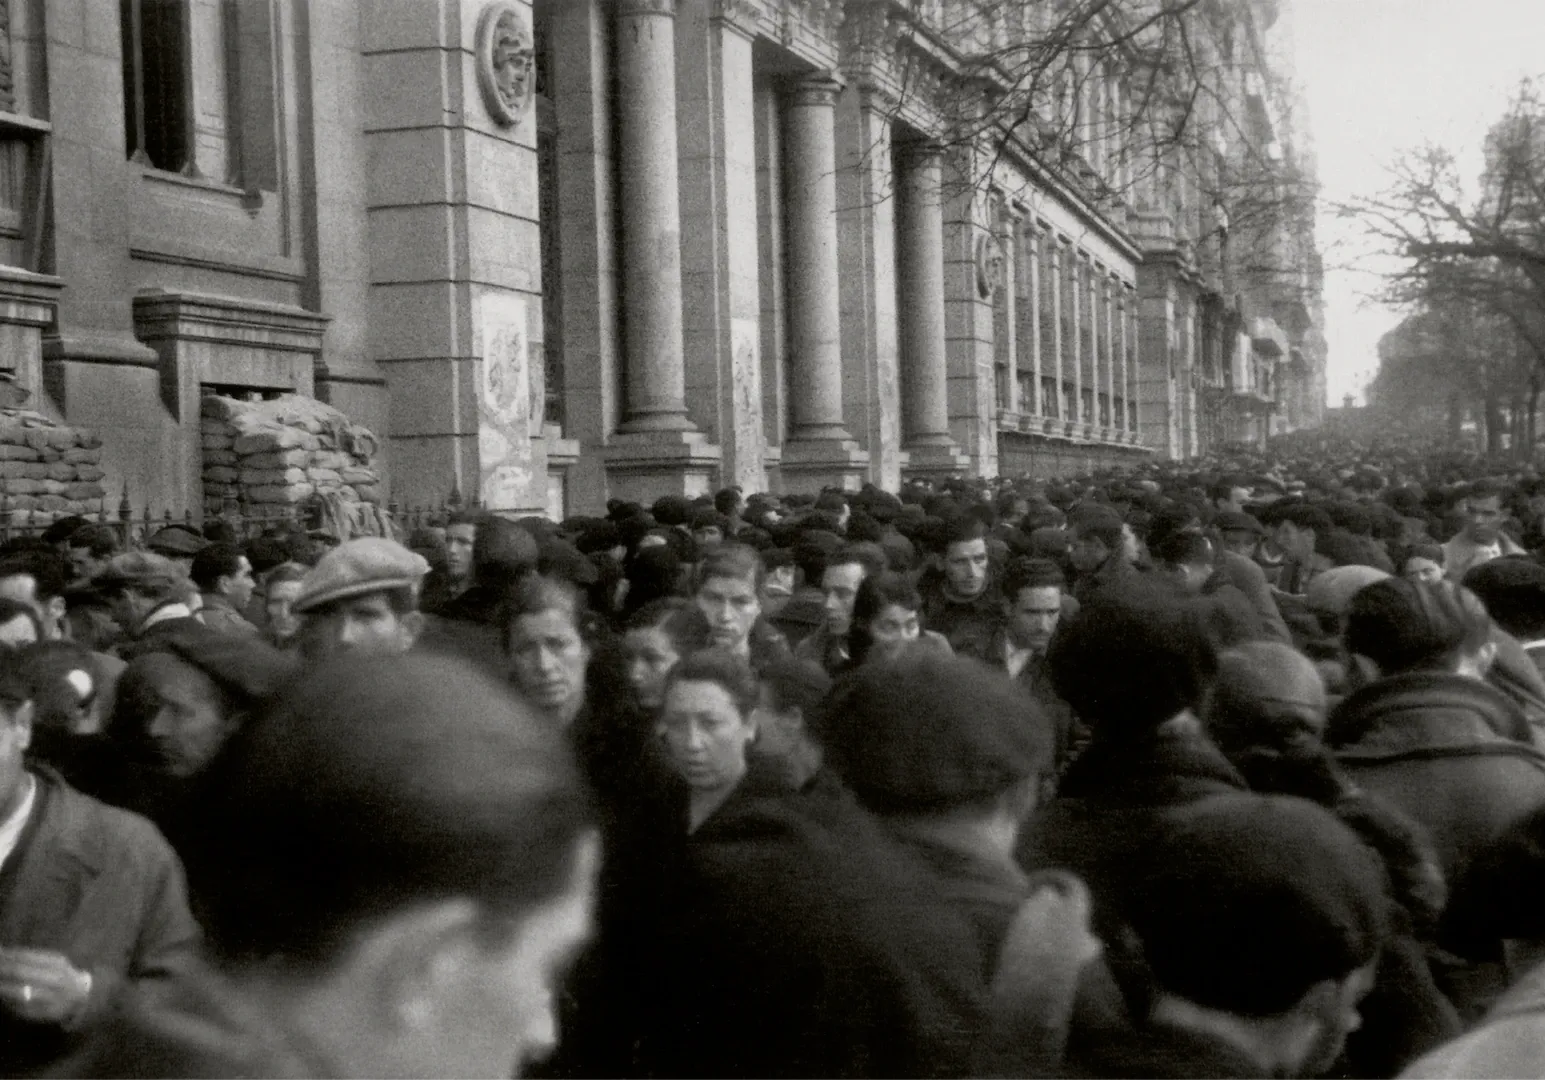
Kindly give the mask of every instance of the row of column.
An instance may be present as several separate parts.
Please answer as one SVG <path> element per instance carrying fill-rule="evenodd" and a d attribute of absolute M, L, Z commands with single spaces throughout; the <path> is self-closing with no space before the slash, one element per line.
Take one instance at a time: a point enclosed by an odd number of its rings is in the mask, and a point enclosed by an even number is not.
<path fill-rule="evenodd" d="M 1010 253 L 1002 301 L 1011 307 L 1004 322 L 1019 329 L 998 342 L 1000 359 L 1009 367 L 1007 411 L 1063 420 L 1067 434 L 1083 433 L 1085 427 L 1102 428 L 1126 437 L 1136 430 L 1129 405 L 1136 400 L 1136 373 L 1132 359 L 1135 342 L 1136 300 L 1133 288 L 1103 270 L 1067 240 L 1008 211 L 1003 217 Z M 1018 375 L 1031 374 L 1031 400 L 1023 400 Z M 1046 378 L 1060 399 L 1054 409 L 1046 399 Z M 1102 395 L 1111 411 L 1103 421 L 1099 412 Z M 1014 286 L 1021 269 L 1027 279 L 1024 290 Z M 1090 391 L 1090 408 L 1084 409 L 1085 384 Z M 1025 305 L 1019 312 L 1011 309 L 1017 302 Z"/>
<path fill-rule="evenodd" d="M 625 434 L 693 431 L 686 404 L 681 296 L 682 291 L 673 0 L 620 0 L 616 10 L 617 119 L 620 161 L 621 263 L 626 302 Z M 857 448 L 844 422 L 837 204 L 836 107 L 842 84 L 827 74 L 792 84 L 783 101 L 784 210 L 790 378 L 790 445 L 844 447 L 850 456 Z M 949 432 L 944 311 L 945 294 L 941 154 L 936 147 L 924 146 L 899 153 L 897 273 L 901 281 L 902 405 L 904 443 L 907 448 L 954 448 Z"/>

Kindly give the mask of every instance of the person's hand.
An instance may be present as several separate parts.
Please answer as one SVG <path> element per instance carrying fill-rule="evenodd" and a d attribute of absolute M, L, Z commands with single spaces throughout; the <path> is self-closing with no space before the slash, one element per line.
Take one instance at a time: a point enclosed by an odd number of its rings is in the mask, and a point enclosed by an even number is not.
<path fill-rule="evenodd" d="M 63 954 L 51 951 L 22 948 L 0 948 L 0 1009 L 14 1016 L 36 1023 L 66 1024 L 77 1018 L 85 1008 L 92 986 L 92 978 L 89 972 L 75 968 Z"/>

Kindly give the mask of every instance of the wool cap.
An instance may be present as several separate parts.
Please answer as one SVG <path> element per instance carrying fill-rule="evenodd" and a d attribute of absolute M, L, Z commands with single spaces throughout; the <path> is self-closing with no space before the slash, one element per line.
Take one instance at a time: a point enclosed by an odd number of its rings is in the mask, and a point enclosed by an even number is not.
<path fill-rule="evenodd" d="M 429 564 L 422 556 L 389 539 L 378 537 L 361 537 L 344 542 L 325 554 L 303 579 L 300 595 L 291 606 L 293 611 L 303 613 L 332 602 L 365 594 L 403 588 L 416 588 L 429 570 Z"/>
<path fill-rule="evenodd" d="M 92 585 L 100 589 L 130 586 L 148 592 L 169 590 L 185 577 L 180 567 L 164 555 L 146 551 L 130 551 L 113 556 L 99 573 L 92 578 Z"/>
<path fill-rule="evenodd" d="M 1051 752 L 1050 726 L 1031 700 L 1005 675 L 969 659 L 911 650 L 902 661 L 867 663 L 834 690 L 818 732 L 835 770 L 869 808 L 884 813 L 944 811 L 992 799 L 1024 779 L 1038 774 Z"/>
<path fill-rule="evenodd" d="M 1342 979 L 1375 959 L 1388 933 L 1389 904 L 1385 872 L 1376 855 L 1328 810 L 1300 798 L 1233 793 L 1206 798 L 1166 814 L 1137 858 L 1135 887 L 1124 913 L 1140 940 L 1153 977 L 1160 987 L 1202 1006 L 1239 1014 L 1266 1018 L 1289 1010 L 1317 982 Z"/>
<path fill-rule="evenodd" d="M 1226 511 L 1217 515 L 1213 523 L 1220 532 L 1235 531 L 1245 531 L 1260 535 L 1264 535 L 1266 531 L 1263 525 L 1252 515 L 1241 511 Z"/>
<path fill-rule="evenodd" d="M 1318 670 L 1308 658 L 1284 643 L 1267 641 L 1252 641 L 1236 646 L 1221 654 L 1214 689 L 1214 702 L 1249 706 L 1266 704 L 1308 707 L 1323 713 L 1327 706 L 1326 690 Z"/>
<path fill-rule="evenodd" d="M 170 525 L 159 530 L 148 539 L 146 546 L 150 551 L 175 558 L 186 558 L 197 554 L 208 545 L 208 541 L 192 529 L 176 525 Z"/>
<path fill-rule="evenodd" d="M 1309 584 L 1306 599 L 1309 608 L 1319 614 L 1338 617 L 1346 614 L 1354 596 L 1366 586 L 1391 576 L 1385 571 L 1364 565 L 1337 566 L 1319 574 Z"/>

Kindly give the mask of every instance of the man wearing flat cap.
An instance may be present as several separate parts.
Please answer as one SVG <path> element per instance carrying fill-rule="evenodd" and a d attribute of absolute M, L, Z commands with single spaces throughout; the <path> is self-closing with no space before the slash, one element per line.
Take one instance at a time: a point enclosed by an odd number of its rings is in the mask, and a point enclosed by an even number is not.
<path fill-rule="evenodd" d="M 151 552 L 131 551 L 114 556 L 92 580 L 93 587 L 107 600 L 114 619 L 129 640 L 131 653 L 143 642 L 193 619 L 192 609 L 182 600 L 190 585 L 181 569 L 166 557 Z"/>
<path fill-rule="evenodd" d="M 413 647 L 423 629 L 424 619 L 418 609 L 419 589 L 430 568 L 424 557 L 391 540 L 377 537 L 363 537 L 344 542 L 324 555 L 305 577 L 291 611 L 304 617 L 300 638 L 302 655 L 311 663 L 343 651 L 381 655 L 403 654 Z"/>

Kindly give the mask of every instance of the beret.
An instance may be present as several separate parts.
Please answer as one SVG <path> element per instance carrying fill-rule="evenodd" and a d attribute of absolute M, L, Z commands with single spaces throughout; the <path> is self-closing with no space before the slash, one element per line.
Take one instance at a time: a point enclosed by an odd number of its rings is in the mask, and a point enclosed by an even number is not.
<path fill-rule="evenodd" d="M 1354 596 L 1364 587 L 1391 576 L 1384 571 L 1373 567 L 1358 565 L 1347 565 L 1332 568 L 1319 574 L 1310 582 L 1307 592 L 1306 601 L 1309 608 L 1317 613 L 1333 616 L 1345 615 Z"/>
<path fill-rule="evenodd" d="M 836 771 L 865 805 L 881 813 L 944 811 L 994 798 L 1022 780 L 1038 774 L 1051 752 L 1050 726 L 1027 695 L 1005 675 L 972 660 L 914 650 L 901 662 L 867 664 L 837 686 L 822 717 L 817 735 Z"/>
<path fill-rule="evenodd" d="M 1327 707 L 1327 696 L 1322 677 L 1312 661 L 1286 644 L 1273 641 L 1254 641 L 1241 644 L 1221 654 L 1214 690 L 1214 700 L 1216 704 L 1235 703 L 1246 707 L 1270 703 L 1309 707 L 1322 714 Z"/>
<path fill-rule="evenodd" d="M 1294 797 L 1233 793 L 1206 798 L 1165 814 L 1137 855 L 1131 897 L 1122 905 L 1159 987 L 1206 1007 L 1263 1018 L 1287 1011 L 1317 982 L 1340 979 L 1376 958 L 1388 932 L 1390 912 L 1384 866 L 1345 824 L 1320 806 Z"/>
<path fill-rule="evenodd" d="M 1238 511 L 1227 511 L 1217 515 L 1213 524 L 1220 531 L 1247 531 L 1260 535 L 1264 535 L 1266 530 L 1262 524 L 1253 516 L 1247 513 Z"/>
<path fill-rule="evenodd" d="M 162 588 L 169 588 L 185 576 L 179 566 L 163 555 L 146 551 L 132 551 L 113 556 L 99 573 L 93 577 L 92 584 L 97 588 L 128 585 Z"/>
<path fill-rule="evenodd" d="M 377 537 L 362 537 L 346 541 L 326 553 L 303 579 L 300 594 L 291 607 L 295 612 L 305 612 L 334 601 L 370 593 L 408 587 L 417 587 L 429 570 L 429 564 L 422 556 L 389 539 Z"/>
<path fill-rule="evenodd" d="M 184 527 L 173 525 L 159 530 L 148 539 L 146 546 L 150 551 L 174 557 L 186 557 L 198 554 L 209 543 L 202 536 Z"/>

